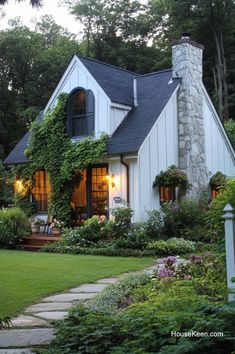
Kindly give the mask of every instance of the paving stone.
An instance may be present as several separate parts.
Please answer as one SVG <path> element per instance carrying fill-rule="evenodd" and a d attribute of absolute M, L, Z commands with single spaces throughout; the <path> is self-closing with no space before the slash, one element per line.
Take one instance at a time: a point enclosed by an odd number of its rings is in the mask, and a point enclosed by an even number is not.
<path fill-rule="evenodd" d="M 33 352 L 29 349 L 25 348 L 27 349 L 0 349 L 0 354 L 33 354 Z"/>
<path fill-rule="evenodd" d="M 76 288 L 70 289 L 71 293 L 96 293 L 101 291 L 108 285 L 106 284 L 85 284 Z"/>
<path fill-rule="evenodd" d="M 73 305 L 73 303 L 69 302 L 50 302 L 46 303 L 40 303 L 33 305 L 29 306 L 25 311 L 27 313 L 31 312 L 32 313 L 38 312 L 55 311 L 62 310 L 66 310 L 70 309 Z"/>
<path fill-rule="evenodd" d="M 113 277 L 111 278 L 107 278 L 101 279 L 96 282 L 99 284 L 111 284 L 116 282 L 120 279 L 119 278 Z"/>
<path fill-rule="evenodd" d="M 17 347 L 25 347 L 33 345 L 39 345 L 46 344 L 53 340 L 55 336 L 54 333 L 55 330 L 51 328 L 38 328 L 36 329 L 19 329 L 1 330 L 0 333 L 0 348 Z"/>
<path fill-rule="evenodd" d="M 52 301 L 59 302 L 63 302 L 80 300 L 84 300 L 89 299 L 96 295 L 96 293 L 63 293 L 65 294 L 60 294 L 48 297 L 42 300 L 42 301 L 49 302 L 54 302 Z"/>
<path fill-rule="evenodd" d="M 35 315 L 43 318 L 49 320 L 63 320 L 67 315 L 68 317 L 68 311 L 51 311 L 46 312 L 43 312 L 35 313 Z"/>
<path fill-rule="evenodd" d="M 46 321 L 36 318 L 32 316 L 21 315 L 17 317 L 12 319 L 11 323 L 12 327 L 23 327 L 40 326 L 48 326 L 48 324 Z"/>

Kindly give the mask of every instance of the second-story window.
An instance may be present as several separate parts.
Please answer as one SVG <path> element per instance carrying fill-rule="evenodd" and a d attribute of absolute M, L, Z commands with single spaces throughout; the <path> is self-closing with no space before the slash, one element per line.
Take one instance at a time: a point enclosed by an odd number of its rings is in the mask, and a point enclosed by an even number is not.
<path fill-rule="evenodd" d="M 91 90 L 85 90 L 81 88 L 76 88 L 78 89 L 73 90 L 69 97 L 68 110 L 68 135 L 72 137 L 81 137 L 91 135 L 94 131 L 94 96 Z"/>

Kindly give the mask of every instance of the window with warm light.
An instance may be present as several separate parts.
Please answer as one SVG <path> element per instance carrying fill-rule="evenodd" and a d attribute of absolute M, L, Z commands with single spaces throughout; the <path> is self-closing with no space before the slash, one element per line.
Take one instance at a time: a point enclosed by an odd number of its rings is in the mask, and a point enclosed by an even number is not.
<path fill-rule="evenodd" d="M 165 203 L 170 202 L 175 200 L 175 188 L 166 186 L 160 186 L 159 189 L 160 199 L 160 203 Z"/>
<path fill-rule="evenodd" d="M 50 186 L 49 177 L 47 172 L 43 170 L 41 170 L 35 172 L 33 178 L 33 179 L 32 197 L 35 204 L 36 211 L 41 213 L 49 211 L 48 210 L 48 202 L 51 189 Z"/>

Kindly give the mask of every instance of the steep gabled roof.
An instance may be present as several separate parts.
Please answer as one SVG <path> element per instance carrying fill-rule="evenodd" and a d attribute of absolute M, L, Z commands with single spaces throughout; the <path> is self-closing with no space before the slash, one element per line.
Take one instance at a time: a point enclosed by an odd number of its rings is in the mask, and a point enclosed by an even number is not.
<path fill-rule="evenodd" d="M 137 152 L 146 137 L 162 111 L 180 82 L 180 79 L 172 79 L 172 70 L 166 70 L 164 71 L 139 76 L 136 78 L 137 84 L 137 101 L 138 105 L 130 110 L 130 111 L 109 140 L 108 147 L 108 154 L 115 154 Z"/>
<path fill-rule="evenodd" d="M 4 161 L 5 164 L 18 164 L 29 163 L 30 161 L 24 154 L 24 152 L 27 147 L 31 136 L 31 132 L 29 130 L 18 143 L 15 147 L 10 153 Z M 41 111 L 36 118 L 39 122 L 42 121 L 43 117 L 43 111 Z"/>
<path fill-rule="evenodd" d="M 77 55 L 77 56 L 91 74 L 102 88 L 111 100 L 111 101 L 122 104 L 132 106 L 134 102 L 133 101 L 133 79 L 140 74 L 131 72 L 127 70 L 108 64 L 98 61 L 93 59 L 87 58 Z"/>
<path fill-rule="evenodd" d="M 24 155 L 24 152 L 27 147 L 30 137 L 31 134 L 29 130 L 18 143 L 15 147 L 10 153 L 4 161 L 5 164 L 19 164 L 28 163 L 30 162 L 28 158 Z"/>

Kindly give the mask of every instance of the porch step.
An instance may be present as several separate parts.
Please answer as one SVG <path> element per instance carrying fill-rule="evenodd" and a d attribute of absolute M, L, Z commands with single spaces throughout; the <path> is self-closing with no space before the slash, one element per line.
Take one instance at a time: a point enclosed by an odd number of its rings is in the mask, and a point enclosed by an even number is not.
<path fill-rule="evenodd" d="M 24 241 L 23 248 L 26 250 L 31 250 L 29 251 L 35 250 L 33 251 L 39 250 L 43 247 L 42 246 L 48 243 L 52 243 L 57 241 L 61 238 L 57 236 L 53 236 L 42 234 L 34 234 L 25 238 L 24 237 Z"/>

